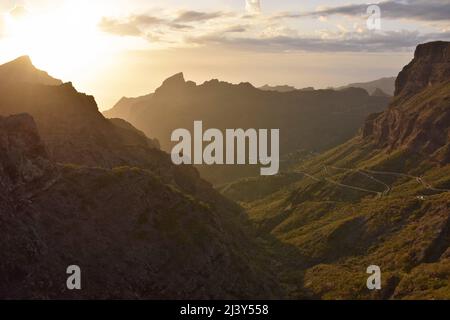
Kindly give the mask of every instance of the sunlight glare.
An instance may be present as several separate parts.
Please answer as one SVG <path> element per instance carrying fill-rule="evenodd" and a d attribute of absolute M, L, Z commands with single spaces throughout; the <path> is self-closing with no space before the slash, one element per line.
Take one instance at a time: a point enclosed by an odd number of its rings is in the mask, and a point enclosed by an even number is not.
<path fill-rule="evenodd" d="M 20 16 L 15 16 L 9 13 L 5 15 L 6 38 L 1 40 L 0 49 L 12 58 L 22 55 L 29 55 L 36 66 L 62 78 L 74 77 L 77 73 L 82 72 L 105 60 L 113 48 L 109 38 L 105 36 L 98 30 L 97 25 L 101 17 L 101 11 L 96 9 L 93 5 L 83 1 L 66 1 L 63 5 L 47 10 L 28 11 Z"/>

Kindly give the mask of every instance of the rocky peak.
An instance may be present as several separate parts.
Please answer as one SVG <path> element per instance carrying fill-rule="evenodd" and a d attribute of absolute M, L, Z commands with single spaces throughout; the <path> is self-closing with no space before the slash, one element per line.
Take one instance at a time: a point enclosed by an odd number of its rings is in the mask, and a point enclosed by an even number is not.
<path fill-rule="evenodd" d="M 419 92 L 426 87 L 447 81 L 450 79 L 450 42 L 441 41 L 437 41 L 419 45 L 416 49 L 414 58 L 400 73 L 396 81 L 395 96 L 409 96 Z"/>
<path fill-rule="evenodd" d="M 2 84 L 16 83 L 20 82 L 27 83 L 48 85 L 52 86 L 61 85 L 62 81 L 54 78 L 50 76 L 45 72 L 38 69 L 34 66 L 29 56 L 21 56 L 21 57 L 0 66 L 0 79 L 2 80 Z"/>
<path fill-rule="evenodd" d="M 386 148 L 390 151 L 401 149 L 405 149 L 419 155 L 418 159 L 429 158 L 444 163 L 450 163 L 448 136 L 450 128 L 450 111 L 448 107 L 450 81 L 450 42 L 439 41 L 420 45 L 417 47 L 414 58 L 400 73 L 396 82 L 396 96 L 390 107 L 385 112 L 369 117 L 363 130 L 363 137 L 372 140 L 381 148 Z"/>
<path fill-rule="evenodd" d="M 182 91 L 196 87 L 196 83 L 192 81 L 185 81 L 184 74 L 182 73 L 178 73 L 174 75 L 165 80 L 161 86 L 154 92 L 158 95 L 173 95 Z"/>
<path fill-rule="evenodd" d="M 163 86 L 173 86 L 184 85 L 185 83 L 184 74 L 181 72 L 170 77 L 163 82 Z"/>

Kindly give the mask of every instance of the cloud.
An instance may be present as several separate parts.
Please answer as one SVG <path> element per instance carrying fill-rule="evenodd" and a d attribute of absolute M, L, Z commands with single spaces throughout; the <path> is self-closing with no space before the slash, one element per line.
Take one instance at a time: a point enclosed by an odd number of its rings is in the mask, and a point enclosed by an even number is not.
<path fill-rule="evenodd" d="M 117 20 L 104 17 L 99 24 L 99 27 L 102 31 L 116 35 L 123 36 L 139 36 L 143 34 L 142 32 L 135 23 L 129 21 L 123 22 Z"/>
<path fill-rule="evenodd" d="M 185 24 L 174 23 L 170 23 L 169 26 L 174 29 L 182 30 L 187 29 L 192 29 L 193 27 L 193 26 Z"/>
<path fill-rule="evenodd" d="M 389 0 L 376 4 L 380 7 L 382 18 L 395 19 L 407 19 L 433 22 L 442 21 L 450 21 L 450 5 L 448 0 L 405 0 L 401 1 L 395 0 Z M 366 4 L 352 4 L 342 6 L 332 7 L 304 13 L 289 13 L 278 15 L 282 18 L 296 18 L 312 16 L 320 17 L 321 16 L 340 15 L 360 17 L 365 16 L 368 5 Z"/>
<path fill-rule="evenodd" d="M 142 26 L 155 25 L 157 25 L 165 22 L 165 20 L 151 15 L 139 14 L 141 15 L 132 15 L 131 18 L 128 19 L 131 20 L 131 23 Z"/>
<path fill-rule="evenodd" d="M 261 15 L 239 14 L 235 12 L 165 11 L 156 16 L 151 14 L 131 15 L 121 19 L 109 18 L 103 18 L 99 27 L 104 31 L 118 35 L 138 36 L 164 48 L 173 47 L 215 46 L 226 47 L 231 47 L 236 50 L 249 50 L 261 52 L 267 51 L 276 52 L 301 51 L 318 52 L 396 52 L 410 50 L 420 43 L 435 40 L 450 40 L 450 29 L 439 27 L 427 28 L 426 31 L 412 30 L 407 26 L 403 28 L 401 23 L 392 30 L 383 29 L 372 32 L 366 28 L 362 22 L 346 19 L 336 22 L 329 21 L 323 24 L 324 30 L 299 28 L 287 23 L 278 17 L 299 17 L 300 14 Z M 402 1 L 403 2 L 389 0 L 381 3 L 385 10 L 389 6 L 397 8 L 389 13 L 391 17 L 399 15 L 424 19 L 438 18 L 442 19 L 448 15 L 443 13 L 447 8 L 442 9 L 440 13 L 435 12 L 437 6 L 441 6 L 443 2 L 434 0 L 428 2 L 416 0 Z M 326 21 L 326 17 L 333 14 L 346 15 L 361 15 L 366 14 L 367 5 L 349 5 L 332 8 L 324 8 L 315 12 L 301 13 L 302 16 L 317 18 L 322 17 L 320 21 Z M 401 10 L 394 6 L 408 6 L 412 4 L 422 4 L 412 10 Z M 424 6 L 435 9 L 424 13 Z M 382 10 L 382 17 L 387 16 L 386 12 Z"/>
<path fill-rule="evenodd" d="M 176 14 L 175 18 L 169 16 L 162 18 L 147 14 L 131 15 L 121 19 L 115 18 L 103 17 L 98 26 L 102 31 L 121 36 L 146 36 L 147 32 L 150 27 L 156 27 L 181 31 L 187 29 L 193 29 L 192 23 L 199 23 L 223 17 L 227 17 L 231 15 L 230 13 L 218 12 L 181 11 Z"/>
<path fill-rule="evenodd" d="M 234 25 L 236 26 L 232 26 L 227 28 L 222 32 L 229 33 L 242 33 L 247 31 L 248 30 L 248 26 L 242 25 Z"/>
<path fill-rule="evenodd" d="M 417 31 L 390 31 L 382 33 L 345 33 L 345 36 L 324 38 L 325 37 L 279 36 L 275 36 L 262 38 L 254 37 L 228 38 L 220 34 L 211 34 L 206 36 L 195 38 L 191 37 L 189 40 L 196 43 L 204 45 L 219 45 L 229 47 L 235 49 L 248 50 L 262 52 L 304 51 L 317 52 L 393 52 L 410 50 L 420 43 L 445 39 L 450 39 L 450 32 L 421 34 Z"/>
<path fill-rule="evenodd" d="M 137 15 L 131 15 L 123 19 L 119 19 L 113 18 L 103 17 L 99 24 L 99 28 L 103 31 L 109 33 L 121 36 L 138 36 L 145 35 L 147 28 L 152 27 L 161 26 L 166 27 L 170 27 L 176 29 L 184 29 L 190 27 L 185 25 L 169 22 L 168 20 L 157 17 L 150 15 L 142 14 Z"/>
<path fill-rule="evenodd" d="M 222 12 L 210 12 L 188 11 L 183 11 L 179 13 L 179 16 L 172 22 L 180 22 L 184 23 L 191 22 L 205 21 L 214 19 L 225 16 L 226 14 Z"/>

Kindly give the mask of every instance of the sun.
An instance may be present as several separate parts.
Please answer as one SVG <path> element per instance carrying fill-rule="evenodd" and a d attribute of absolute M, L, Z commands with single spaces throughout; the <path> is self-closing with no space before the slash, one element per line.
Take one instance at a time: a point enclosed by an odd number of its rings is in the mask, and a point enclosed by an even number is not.
<path fill-rule="evenodd" d="M 55 7 L 42 9 L 38 8 L 16 8 L 4 15 L 4 22 L 6 34 L 0 43 L 0 49 L 4 55 L 12 57 L 23 55 L 29 55 L 36 66 L 62 78 L 71 76 L 94 66 L 100 61 L 104 60 L 111 50 L 111 45 L 108 38 L 98 30 L 98 22 L 101 18 L 101 10 L 87 1 L 66 1 Z"/>

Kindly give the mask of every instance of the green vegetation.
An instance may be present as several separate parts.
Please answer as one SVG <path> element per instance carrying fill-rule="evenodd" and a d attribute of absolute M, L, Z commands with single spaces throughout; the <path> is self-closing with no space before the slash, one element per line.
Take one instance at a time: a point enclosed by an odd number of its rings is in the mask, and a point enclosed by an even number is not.
<path fill-rule="evenodd" d="M 402 101 L 395 102 L 405 116 L 416 120 L 406 128 L 399 127 L 396 131 L 403 135 L 401 140 L 392 137 L 388 143 L 378 141 L 376 134 L 367 138 L 359 136 L 338 147 L 310 159 L 301 158 L 280 176 L 246 179 L 225 186 L 220 190 L 227 196 L 240 202 L 247 210 L 261 237 L 268 239 L 277 250 L 278 259 L 281 263 L 280 276 L 293 299 L 304 297 L 330 299 L 450 299 L 450 265 L 450 167 L 448 155 L 449 141 L 439 138 L 439 132 L 426 135 L 430 129 L 421 123 L 434 123 L 436 127 L 442 126 L 448 130 L 448 126 L 443 118 L 449 104 L 450 82 L 425 89 L 422 93 Z M 377 264 L 382 270 L 382 290 L 374 292 L 366 289 L 366 267 Z M 380 119 L 393 111 L 387 111 Z"/>

